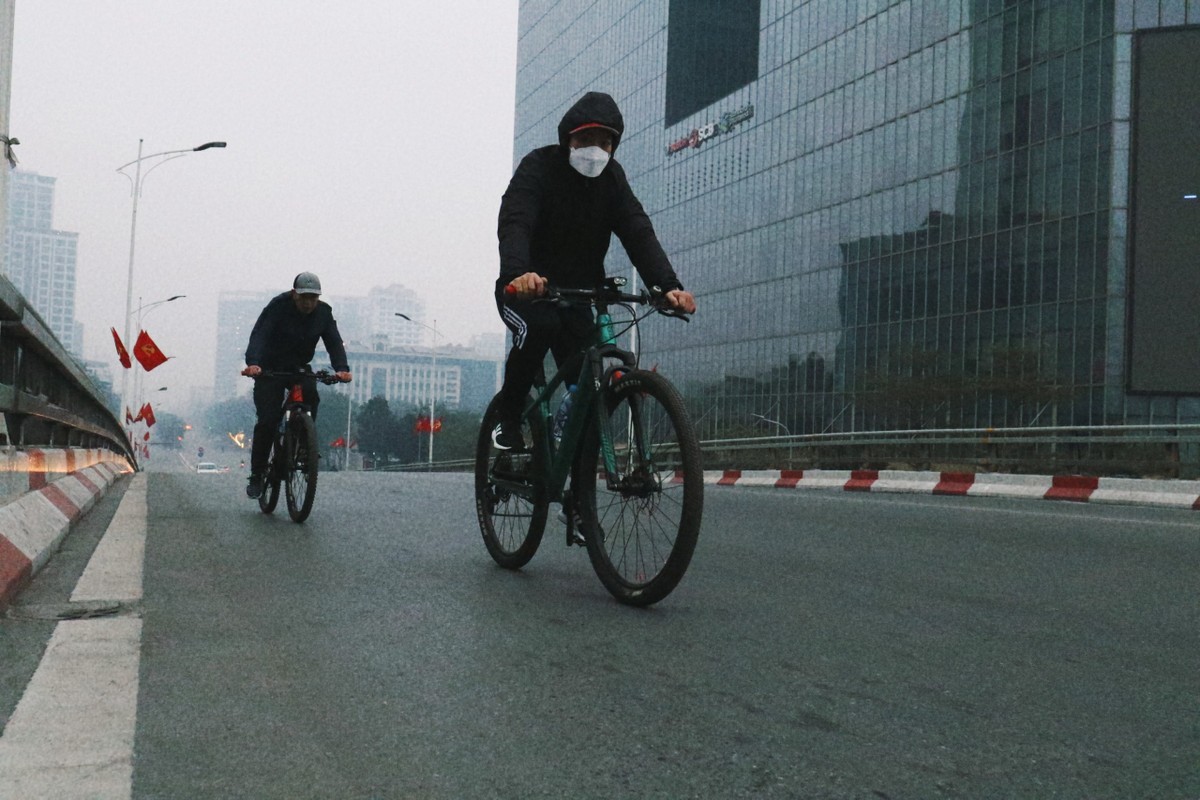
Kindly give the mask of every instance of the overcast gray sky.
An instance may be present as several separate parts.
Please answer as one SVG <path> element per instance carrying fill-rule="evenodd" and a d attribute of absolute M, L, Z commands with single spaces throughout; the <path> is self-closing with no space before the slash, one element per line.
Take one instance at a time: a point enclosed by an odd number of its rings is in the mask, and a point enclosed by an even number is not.
<path fill-rule="evenodd" d="M 448 341 L 465 342 L 472 334 L 503 331 L 490 296 L 497 269 L 495 222 L 500 197 L 511 174 L 518 0 L 211 0 L 202 4 L 165 0 L 20 0 L 16 3 L 10 134 L 19 138 L 19 168 L 56 178 L 55 228 L 79 233 L 77 317 L 85 326 L 85 356 L 116 360 L 108 328 L 124 329 L 132 186 L 115 168 L 135 159 L 140 137 L 147 155 L 224 139 L 229 147 L 188 154 L 145 175 L 138 211 L 133 306 L 182 293 L 187 298 L 152 310 L 143 325 L 173 359 L 153 374 L 171 387 L 211 385 L 217 292 L 227 289 L 283 291 L 299 270 L 318 272 L 328 295 L 364 295 L 374 286 L 402 283 L 418 291 Z"/>

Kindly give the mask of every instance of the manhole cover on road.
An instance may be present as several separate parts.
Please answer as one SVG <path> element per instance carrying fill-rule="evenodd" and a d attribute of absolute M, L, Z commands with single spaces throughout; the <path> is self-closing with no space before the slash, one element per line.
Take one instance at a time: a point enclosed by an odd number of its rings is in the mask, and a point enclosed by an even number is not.
<path fill-rule="evenodd" d="M 121 613 L 125 606 L 119 601 L 89 601 L 85 602 L 29 605 L 15 605 L 10 608 L 7 614 L 10 618 L 19 619 L 58 620 L 75 620 L 111 616 Z"/>

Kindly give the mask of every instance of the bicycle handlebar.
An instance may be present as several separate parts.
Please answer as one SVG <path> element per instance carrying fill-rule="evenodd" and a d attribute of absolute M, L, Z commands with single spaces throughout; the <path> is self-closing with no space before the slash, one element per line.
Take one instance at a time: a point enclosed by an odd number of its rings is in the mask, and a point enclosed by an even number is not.
<path fill-rule="evenodd" d="M 545 301 L 568 301 L 572 299 L 585 300 L 591 303 L 631 303 L 649 305 L 662 315 L 690 321 L 690 315 L 679 309 L 670 306 L 663 292 L 654 293 L 644 290 L 637 294 L 624 293 L 616 286 L 606 286 L 599 289 L 585 289 L 547 286 L 545 295 L 535 299 Z M 509 296 L 515 296 L 517 292 L 515 287 L 510 284 L 504 288 L 504 293 Z"/>
<path fill-rule="evenodd" d="M 327 370 L 321 370 L 314 372 L 296 370 L 276 371 L 263 370 L 257 376 L 246 376 L 255 379 L 267 377 L 274 378 L 297 379 L 311 377 L 326 385 L 330 385 L 342 382 L 340 378 L 334 373 Z"/>

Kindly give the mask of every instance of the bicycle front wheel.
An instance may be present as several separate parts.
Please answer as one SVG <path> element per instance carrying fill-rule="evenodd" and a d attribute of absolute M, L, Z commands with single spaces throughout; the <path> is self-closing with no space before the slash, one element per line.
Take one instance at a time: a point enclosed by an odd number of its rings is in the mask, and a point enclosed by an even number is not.
<path fill-rule="evenodd" d="M 543 434 L 539 424 L 534 422 L 535 448 L 531 451 L 499 451 L 492 444 L 492 431 L 499 423 L 498 401 L 494 398 L 484 415 L 477 442 L 475 470 L 475 489 L 477 514 L 481 532 L 487 550 L 495 562 L 506 569 L 519 569 L 529 562 L 538 549 L 544 533 L 548 508 L 545 489 L 541 479 L 542 469 L 540 450 L 536 445 L 536 437 Z"/>
<path fill-rule="evenodd" d="M 279 472 L 279 462 L 282 458 L 282 454 L 277 449 L 275 454 L 269 462 L 266 471 L 261 492 L 258 498 L 260 510 L 266 514 L 271 514 L 275 509 L 279 499 L 281 479 Z"/>
<path fill-rule="evenodd" d="M 314 420 L 307 414 L 298 412 L 292 416 L 285 437 L 285 448 L 288 454 L 288 461 L 285 485 L 288 510 L 292 520 L 299 523 L 307 519 L 311 511 L 315 497 L 318 471 L 318 453 Z"/>
<path fill-rule="evenodd" d="M 607 388 L 601 400 L 604 431 L 612 445 L 615 471 L 607 471 L 599 431 L 594 425 L 582 449 L 576 479 L 590 561 L 603 584 L 620 602 L 637 606 L 651 605 L 668 595 L 681 580 L 691 560 L 699 535 L 703 503 L 702 461 L 698 441 L 681 397 L 671 383 L 656 373 L 639 370 L 629 372 Z"/>

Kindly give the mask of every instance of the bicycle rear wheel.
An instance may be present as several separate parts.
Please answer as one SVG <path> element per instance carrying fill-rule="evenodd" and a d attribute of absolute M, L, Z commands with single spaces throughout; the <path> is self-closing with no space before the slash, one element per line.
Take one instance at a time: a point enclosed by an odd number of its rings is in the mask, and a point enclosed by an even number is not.
<path fill-rule="evenodd" d="M 260 510 L 266 514 L 272 514 L 278 503 L 281 482 L 278 463 L 283 457 L 281 452 L 276 448 L 274 455 L 268 463 L 263 481 L 263 487 L 258 499 Z"/>
<path fill-rule="evenodd" d="M 287 507 L 292 520 L 298 523 L 303 522 L 310 514 L 315 498 L 318 473 L 318 453 L 314 420 L 306 413 L 293 413 L 285 437 L 285 449 L 288 454 L 288 466 L 285 483 Z"/>
<path fill-rule="evenodd" d="M 544 533 L 548 508 L 545 488 L 541 482 L 542 467 L 540 449 L 518 452 L 497 450 L 492 443 L 492 432 L 499 422 L 498 403 L 494 398 L 484 415 L 477 442 L 475 472 L 476 507 L 481 533 L 487 550 L 496 563 L 507 569 L 518 569 L 524 566 L 537 551 Z M 543 434 L 543 424 L 535 420 L 533 433 L 535 437 Z"/>
<path fill-rule="evenodd" d="M 651 605 L 668 595 L 683 577 L 695 549 L 700 528 L 703 503 L 702 460 L 697 438 L 681 397 L 671 383 L 656 373 L 639 370 L 627 373 L 606 389 L 602 398 L 605 429 L 615 451 L 616 474 L 608 475 L 602 460 L 599 431 L 593 426 L 581 451 L 576 481 L 589 557 L 598 576 L 607 589 L 622 603 L 638 606 Z"/>

